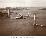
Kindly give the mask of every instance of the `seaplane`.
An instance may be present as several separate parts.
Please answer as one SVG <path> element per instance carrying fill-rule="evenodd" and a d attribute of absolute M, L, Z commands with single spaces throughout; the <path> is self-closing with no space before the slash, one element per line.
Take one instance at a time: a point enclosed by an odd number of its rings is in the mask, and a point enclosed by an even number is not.
<path fill-rule="evenodd" d="M 29 17 L 29 12 L 28 15 L 23 16 L 23 15 L 19 13 L 17 17 L 15 18 L 18 19 L 26 19 L 26 17 Z"/>

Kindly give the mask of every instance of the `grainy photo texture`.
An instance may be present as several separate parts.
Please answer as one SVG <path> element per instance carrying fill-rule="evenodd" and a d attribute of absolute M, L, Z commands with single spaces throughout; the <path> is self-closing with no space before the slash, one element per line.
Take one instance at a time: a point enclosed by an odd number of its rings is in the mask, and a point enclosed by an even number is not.
<path fill-rule="evenodd" d="M 0 0 L 0 36 L 46 36 L 46 0 Z"/>

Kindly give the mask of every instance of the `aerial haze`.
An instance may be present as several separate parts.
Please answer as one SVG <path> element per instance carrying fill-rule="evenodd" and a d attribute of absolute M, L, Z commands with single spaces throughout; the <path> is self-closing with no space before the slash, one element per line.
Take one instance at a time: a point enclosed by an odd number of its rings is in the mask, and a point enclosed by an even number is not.
<path fill-rule="evenodd" d="M 46 0 L 0 0 L 0 7 L 46 7 Z"/>

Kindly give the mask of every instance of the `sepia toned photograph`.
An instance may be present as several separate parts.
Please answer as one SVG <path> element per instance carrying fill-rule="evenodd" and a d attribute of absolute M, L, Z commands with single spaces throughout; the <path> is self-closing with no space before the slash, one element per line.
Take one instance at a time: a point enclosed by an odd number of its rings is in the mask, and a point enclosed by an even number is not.
<path fill-rule="evenodd" d="M 46 36 L 46 0 L 0 0 L 0 36 Z"/>

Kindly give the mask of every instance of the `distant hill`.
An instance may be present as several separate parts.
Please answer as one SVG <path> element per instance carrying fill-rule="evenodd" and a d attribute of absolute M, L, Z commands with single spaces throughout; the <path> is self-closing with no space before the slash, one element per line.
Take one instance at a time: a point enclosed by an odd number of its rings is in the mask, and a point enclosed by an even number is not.
<path fill-rule="evenodd" d="M 46 8 L 41 8 L 43 9 L 39 9 L 42 10 L 46 10 Z"/>

